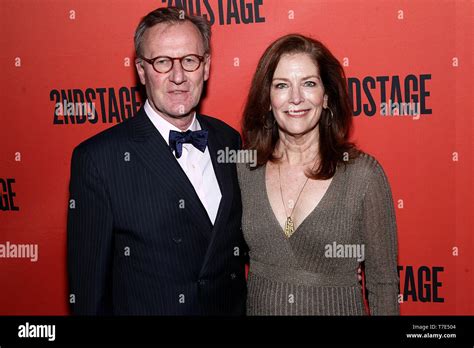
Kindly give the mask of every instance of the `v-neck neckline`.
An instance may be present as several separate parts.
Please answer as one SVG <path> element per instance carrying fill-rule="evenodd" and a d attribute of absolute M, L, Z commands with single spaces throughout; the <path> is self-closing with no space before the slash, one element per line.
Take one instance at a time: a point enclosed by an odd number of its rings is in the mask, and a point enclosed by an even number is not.
<path fill-rule="evenodd" d="M 336 167 L 336 171 L 332 179 L 332 180 L 322 198 L 309 214 L 302 221 L 290 237 L 285 236 L 284 228 L 280 224 L 278 219 L 273 209 L 269 198 L 267 185 L 266 180 L 266 172 L 267 166 L 266 164 L 260 168 L 262 168 L 262 173 L 265 197 L 266 205 L 269 210 L 272 217 L 273 221 L 278 228 L 279 233 L 283 236 L 285 240 L 290 240 L 293 236 L 297 234 L 300 229 L 305 223 L 309 219 L 320 210 L 321 210 L 323 205 L 325 205 L 329 198 L 333 193 L 341 175 L 341 166 L 338 164 Z"/>

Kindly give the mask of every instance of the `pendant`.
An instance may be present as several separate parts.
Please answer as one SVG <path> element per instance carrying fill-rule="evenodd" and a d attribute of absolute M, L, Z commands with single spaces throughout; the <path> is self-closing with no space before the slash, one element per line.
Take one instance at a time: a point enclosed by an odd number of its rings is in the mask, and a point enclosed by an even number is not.
<path fill-rule="evenodd" d="M 290 217 L 287 218 L 285 225 L 285 234 L 287 237 L 288 239 L 294 232 L 294 224 L 293 220 L 290 215 Z"/>

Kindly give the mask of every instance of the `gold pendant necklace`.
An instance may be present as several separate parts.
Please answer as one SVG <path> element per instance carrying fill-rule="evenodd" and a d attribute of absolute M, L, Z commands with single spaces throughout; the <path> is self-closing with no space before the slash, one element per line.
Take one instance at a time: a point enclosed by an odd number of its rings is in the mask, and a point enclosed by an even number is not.
<path fill-rule="evenodd" d="M 284 232 L 287 238 L 290 238 L 291 236 L 295 231 L 295 224 L 292 216 L 301 195 L 309 179 L 309 177 L 307 177 L 305 182 L 302 188 L 299 193 L 296 201 L 290 213 L 291 214 L 287 214 L 286 207 L 283 197 L 281 181 L 281 175 L 280 164 L 278 164 L 279 177 L 280 191 L 282 202 L 285 212 L 285 214 L 287 217 L 285 224 Z"/>
<path fill-rule="evenodd" d="M 288 216 L 286 221 L 285 224 L 285 228 L 284 230 L 285 234 L 287 237 L 288 239 L 294 232 L 294 223 L 292 218 L 290 217 L 292 216 Z"/>

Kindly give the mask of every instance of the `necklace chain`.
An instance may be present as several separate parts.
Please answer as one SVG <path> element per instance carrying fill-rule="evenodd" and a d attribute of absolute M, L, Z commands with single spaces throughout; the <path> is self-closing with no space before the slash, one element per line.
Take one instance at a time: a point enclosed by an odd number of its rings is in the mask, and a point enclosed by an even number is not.
<path fill-rule="evenodd" d="M 299 199 L 310 177 L 306 177 L 306 179 L 297 197 L 296 201 L 291 210 L 290 214 L 287 214 L 287 211 L 286 206 L 284 202 L 282 190 L 281 171 L 281 167 L 279 163 L 278 165 L 279 181 L 280 191 L 282 202 L 287 219 L 286 219 L 284 232 L 287 238 L 288 238 L 294 233 L 295 229 L 294 221 L 292 216 L 294 212 L 299 201 Z M 315 163 L 312 167 L 314 168 Z"/>

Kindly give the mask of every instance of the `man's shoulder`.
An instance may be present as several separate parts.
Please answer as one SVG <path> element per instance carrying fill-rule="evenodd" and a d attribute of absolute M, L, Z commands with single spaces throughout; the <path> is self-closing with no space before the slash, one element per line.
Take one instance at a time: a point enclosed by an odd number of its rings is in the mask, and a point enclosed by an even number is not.
<path fill-rule="evenodd" d="M 102 131 L 84 140 L 78 145 L 77 145 L 75 149 L 89 152 L 106 151 L 109 149 L 116 149 L 120 144 L 124 144 L 125 140 L 129 139 L 130 130 L 132 126 L 136 121 L 137 116 L 135 116 Z"/>

